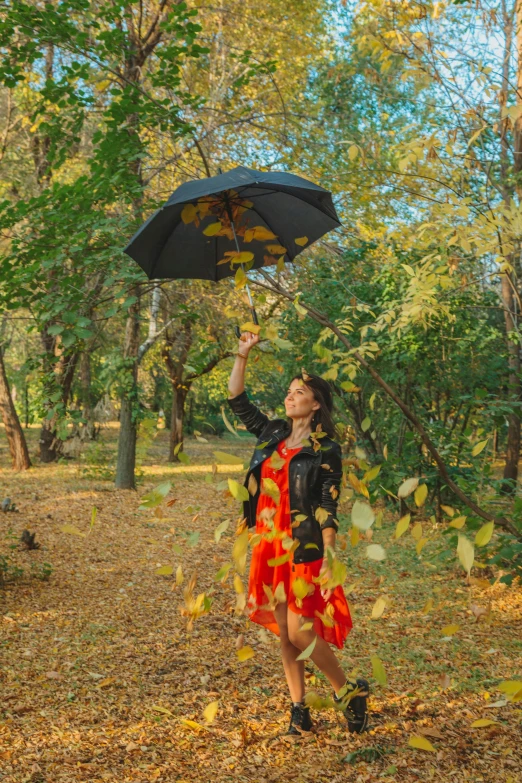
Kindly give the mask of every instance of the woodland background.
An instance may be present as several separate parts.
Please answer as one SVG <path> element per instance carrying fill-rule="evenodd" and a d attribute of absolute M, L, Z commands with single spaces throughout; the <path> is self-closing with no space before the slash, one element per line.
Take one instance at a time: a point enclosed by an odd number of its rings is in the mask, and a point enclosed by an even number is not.
<path fill-rule="evenodd" d="M 521 639 L 522 499 L 519 494 L 522 272 L 522 3 L 457 0 L 437 2 L 322 2 L 318 0 L 187 3 L 172 0 L 28 2 L 0 2 L 0 375 L 2 514 L 0 565 L 7 695 L 2 732 L 7 781 L 208 779 L 291 780 L 297 763 L 302 780 L 344 780 L 350 765 L 355 780 L 386 779 L 516 780 L 521 668 Z M 237 345 L 232 326 L 250 320 L 243 284 L 231 278 L 218 284 L 185 280 L 150 282 L 121 250 L 137 228 L 184 181 L 238 166 L 296 172 L 332 190 L 342 225 L 280 271 L 250 272 L 262 340 L 248 363 L 248 395 L 270 415 L 283 416 L 287 382 L 301 366 L 335 384 L 335 416 L 346 468 L 340 500 L 341 560 L 357 619 L 346 661 L 373 674 L 377 728 L 370 738 L 348 738 L 340 723 L 324 724 L 315 745 L 299 755 L 272 749 L 270 734 L 286 722 L 283 684 L 274 641 L 249 642 L 241 613 L 243 553 L 238 554 L 241 475 L 254 443 L 227 409 L 227 383 Z M 216 717 L 200 725 L 205 704 L 220 704 Z M 254 649 L 257 657 L 236 659 L 236 635 L 240 649 Z M 431 737 L 432 749 L 410 743 L 412 736 Z M 171 696 L 175 678 L 191 685 Z M 310 685 L 322 684 L 310 664 Z M 483 711 L 490 697 L 500 712 Z M 409 636 L 424 634 L 418 650 Z"/>

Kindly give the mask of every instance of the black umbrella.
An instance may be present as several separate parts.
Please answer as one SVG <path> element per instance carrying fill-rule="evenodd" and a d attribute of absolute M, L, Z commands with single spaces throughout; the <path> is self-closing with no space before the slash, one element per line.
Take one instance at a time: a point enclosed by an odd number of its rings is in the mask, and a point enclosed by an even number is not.
<path fill-rule="evenodd" d="M 177 188 L 166 203 L 151 216 L 135 234 L 124 251 L 140 265 L 150 279 L 173 279 L 182 278 L 218 280 L 235 274 L 237 286 L 246 285 L 254 324 L 258 323 L 244 270 L 274 265 L 281 269 L 284 262 L 291 262 L 303 249 L 340 224 L 329 191 L 299 176 L 282 172 L 259 172 L 239 165 L 230 171 L 209 178 L 187 182 Z"/>

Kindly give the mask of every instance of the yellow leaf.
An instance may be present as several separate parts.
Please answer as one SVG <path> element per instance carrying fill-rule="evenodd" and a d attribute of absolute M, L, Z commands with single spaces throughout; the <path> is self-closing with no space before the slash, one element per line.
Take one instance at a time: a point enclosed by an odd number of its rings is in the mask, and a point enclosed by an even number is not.
<path fill-rule="evenodd" d="M 455 511 L 452 506 L 442 505 L 441 504 L 441 508 L 448 516 L 453 517 L 455 512 Z"/>
<path fill-rule="evenodd" d="M 503 681 L 497 686 L 498 690 L 509 695 L 517 695 L 518 691 L 522 689 L 522 681 L 507 680 L 509 681 Z"/>
<path fill-rule="evenodd" d="M 382 615 L 386 607 L 387 603 L 386 599 L 380 596 L 376 601 L 372 609 L 371 618 L 374 619 L 379 619 Z"/>
<path fill-rule="evenodd" d="M 411 747 L 427 751 L 436 752 L 436 750 L 430 741 L 426 737 L 415 735 L 411 735 L 408 741 L 408 745 Z"/>
<path fill-rule="evenodd" d="M 268 252 L 274 255 L 282 255 L 286 253 L 288 250 L 284 247 L 278 244 L 270 244 L 272 245 L 267 245 L 266 248 Z"/>
<path fill-rule="evenodd" d="M 350 534 L 350 542 L 352 547 L 356 546 L 359 540 L 359 530 L 357 527 L 353 526 L 351 529 Z"/>
<path fill-rule="evenodd" d="M 312 629 L 314 625 L 313 622 L 305 622 L 298 630 L 305 631 Z"/>
<path fill-rule="evenodd" d="M 416 547 L 416 551 L 417 555 L 420 555 L 420 553 L 427 542 L 429 540 L 426 538 L 420 538 L 417 542 Z"/>
<path fill-rule="evenodd" d="M 156 569 L 155 573 L 156 575 L 167 576 L 171 575 L 174 571 L 173 566 L 166 565 L 157 569 Z"/>
<path fill-rule="evenodd" d="M 233 582 L 235 591 L 239 594 L 244 593 L 244 586 L 242 581 L 239 575 L 235 573 Z"/>
<path fill-rule="evenodd" d="M 247 263 L 254 258 L 254 253 L 247 251 L 243 251 L 239 253 L 236 252 L 234 255 L 230 256 L 230 260 L 232 264 L 240 264 Z"/>
<path fill-rule="evenodd" d="M 348 155 L 349 159 L 353 162 L 357 157 L 359 153 L 359 149 L 357 145 L 353 144 L 349 147 L 348 151 Z"/>
<path fill-rule="evenodd" d="M 219 702 L 217 701 L 213 701 L 207 705 L 203 712 L 203 717 L 207 723 L 212 723 L 216 716 L 218 710 Z"/>
<path fill-rule="evenodd" d="M 247 229 L 245 232 L 244 242 L 248 243 L 255 239 L 261 241 L 267 241 L 277 239 L 277 236 L 271 231 L 267 228 L 262 226 L 258 226 Z"/>
<path fill-rule="evenodd" d="M 324 508 L 320 506 L 318 506 L 315 512 L 315 517 L 317 521 L 321 524 L 325 522 L 328 518 L 328 511 Z"/>
<path fill-rule="evenodd" d="M 248 645 L 241 647 L 237 652 L 238 661 L 243 662 L 250 659 L 254 657 L 255 653 L 252 647 Z"/>
<path fill-rule="evenodd" d="M 421 507 L 424 503 L 427 497 L 428 493 L 428 488 L 426 484 L 421 484 L 415 489 L 414 496 L 414 500 L 417 507 Z"/>
<path fill-rule="evenodd" d="M 310 657 L 313 652 L 314 649 L 317 642 L 317 636 L 316 636 L 308 647 L 296 657 L 296 661 L 304 660 Z"/>
<path fill-rule="evenodd" d="M 478 443 L 473 447 L 472 452 L 472 456 L 476 456 L 481 453 L 484 449 L 488 442 L 489 438 L 485 440 Z"/>
<path fill-rule="evenodd" d="M 186 719 L 181 719 L 181 723 L 190 728 L 195 729 L 204 729 L 205 727 L 198 723 L 192 720 Z"/>
<path fill-rule="evenodd" d="M 411 534 L 416 541 L 417 539 L 417 541 L 422 538 L 423 529 L 422 528 L 422 524 L 418 522 L 412 527 Z"/>
<path fill-rule="evenodd" d="M 236 481 L 228 477 L 228 484 L 230 492 L 236 500 L 245 501 L 249 500 L 249 494 L 247 488 L 240 484 Z"/>
<path fill-rule="evenodd" d="M 194 221 L 198 210 L 198 206 L 193 204 L 186 204 L 183 208 L 181 214 L 181 218 L 184 224 L 188 224 Z"/>
<path fill-rule="evenodd" d="M 235 540 L 232 552 L 232 557 L 237 571 L 241 574 L 245 572 L 248 543 L 248 527 L 245 526 L 244 530 L 240 534 Z"/>
<path fill-rule="evenodd" d="M 432 610 L 434 603 L 433 599 L 429 598 L 426 602 L 424 607 L 422 611 L 423 615 L 428 613 Z"/>
<path fill-rule="evenodd" d="M 292 591 L 297 599 L 303 600 L 309 593 L 309 589 L 314 587 L 311 585 L 302 577 L 297 577 L 292 584 Z"/>
<path fill-rule="evenodd" d="M 395 538 L 397 539 L 401 537 L 405 533 L 409 526 L 410 522 L 410 514 L 407 514 L 398 521 L 395 532 Z"/>
<path fill-rule="evenodd" d="M 221 230 L 222 226 L 221 222 L 210 223 L 203 231 L 203 234 L 207 236 L 213 236 L 219 232 Z"/>
<path fill-rule="evenodd" d="M 239 289 L 247 284 L 248 278 L 241 267 L 239 267 L 236 272 L 234 279 L 235 283 L 235 288 Z"/>
<path fill-rule="evenodd" d="M 278 557 L 272 558 L 267 560 L 267 564 L 269 567 L 273 567 L 281 565 L 289 561 L 291 555 L 290 551 Z"/>
<path fill-rule="evenodd" d="M 455 518 L 449 523 L 449 527 L 452 527 L 457 529 L 461 529 L 464 525 L 466 521 L 466 516 L 459 516 Z"/>
<path fill-rule="evenodd" d="M 294 240 L 296 244 L 300 246 L 305 246 L 306 245 L 308 241 L 308 237 L 306 236 L 302 236 L 304 237 L 297 238 Z"/>
<path fill-rule="evenodd" d="M 483 525 L 477 532 L 475 538 L 475 544 L 478 546 L 485 546 L 490 540 L 492 536 L 494 528 L 494 522 L 490 521 Z"/>
<path fill-rule="evenodd" d="M 240 328 L 242 332 L 246 331 L 256 335 L 259 334 L 261 327 L 260 325 L 257 325 L 252 322 L 247 322 L 243 324 Z"/>
<path fill-rule="evenodd" d="M 60 527 L 60 531 L 64 533 L 75 535 L 82 537 L 86 537 L 86 534 L 80 530 L 75 526 L 71 524 L 67 524 Z"/>
<path fill-rule="evenodd" d="M 373 510 L 369 504 L 357 499 L 354 503 L 351 512 L 351 521 L 353 526 L 361 530 L 368 530 L 373 524 L 375 519 L 375 515 Z M 355 477 L 360 488 L 359 480 L 357 478 L 354 474 L 349 474 Z"/>
<path fill-rule="evenodd" d="M 383 686 L 386 686 L 387 682 L 387 676 L 382 662 L 378 656 L 374 655 L 370 657 L 371 659 L 373 674 L 374 679 L 378 682 Z"/>
<path fill-rule="evenodd" d="M 457 624 L 449 624 L 451 625 L 444 626 L 441 630 L 442 635 L 445 636 L 453 636 L 460 628 L 461 627 Z"/>
<path fill-rule="evenodd" d="M 183 574 L 182 567 L 183 566 L 179 565 L 176 571 L 176 585 L 180 586 L 183 582 Z"/>
<path fill-rule="evenodd" d="M 492 719 L 479 719 L 474 721 L 471 725 L 472 728 L 477 728 L 486 727 L 492 725 L 496 725 L 499 723 L 498 722 Z"/>
<path fill-rule="evenodd" d="M 405 480 L 400 486 L 397 494 L 399 498 L 405 498 L 413 492 L 417 488 L 419 481 L 419 477 L 416 477 Z"/>
<path fill-rule="evenodd" d="M 474 546 L 470 540 L 460 533 L 458 539 L 457 553 L 460 561 L 464 569 L 469 575 L 474 562 Z"/>

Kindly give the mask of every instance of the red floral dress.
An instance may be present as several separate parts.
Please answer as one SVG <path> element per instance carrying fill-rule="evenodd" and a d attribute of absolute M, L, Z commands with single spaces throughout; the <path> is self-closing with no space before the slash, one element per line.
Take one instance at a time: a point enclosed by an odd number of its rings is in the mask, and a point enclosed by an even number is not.
<path fill-rule="evenodd" d="M 294 563 L 292 553 L 288 558 L 288 548 L 292 542 L 292 536 L 288 480 L 288 468 L 290 460 L 301 448 L 288 449 L 286 455 L 282 451 L 284 444 L 282 440 L 275 451 L 280 459 L 271 457 L 262 463 L 260 494 L 257 507 L 256 532 L 263 536 L 253 547 L 249 577 L 247 610 L 252 621 L 262 625 L 279 636 L 279 629 L 273 610 L 275 603 L 286 600 L 291 611 L 313 620 L 316 633 L 328 642 L 342 648 L 349 632 L 353 625 L 347 601 L 342 586 L 335 587 L 329 600 L 325 602 L 321 594 L 321 586 L 312 580 L 318 579 L 322 564 L 322 558 L 306 563 Z M 267 489 L 271 494 L 264 494 Z M 263 479 L 271 479 L 266 483 Z"/>

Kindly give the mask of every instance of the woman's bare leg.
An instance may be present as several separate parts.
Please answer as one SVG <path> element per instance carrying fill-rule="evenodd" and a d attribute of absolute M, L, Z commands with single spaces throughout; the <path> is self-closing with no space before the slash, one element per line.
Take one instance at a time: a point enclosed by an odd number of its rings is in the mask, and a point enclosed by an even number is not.
<path fill-rule="evenodd" d="M 293 648 L 303 652 L 317 636 L 317 640 L 312 654 L 311 659 L 328 679 L 336 694 L 343 688 L 347 679 L 340 666 L 334 653 L 327 642 L 317 635 L 313 627 L 309 630 L 300 630 L 301 626 L 307 622 L 314 623 L 314 618 L 305 618 L 288 609 L 287 614 L 287 629 L 289 641 Z"/>
<path fill-rule="evenodd" d="M 293 702 L 301 702 L 304 698 L 305 691 L 304 676 L 304 661 L 297 661 L 296 658 L 301 653 L 301 649 L 293 645 L 289 638 L 287 619 L 289 614 L 286 602 L 278 604 L 274 612 L 275 617 L 279 626 L 282 660 L 291 698 Z"/>

